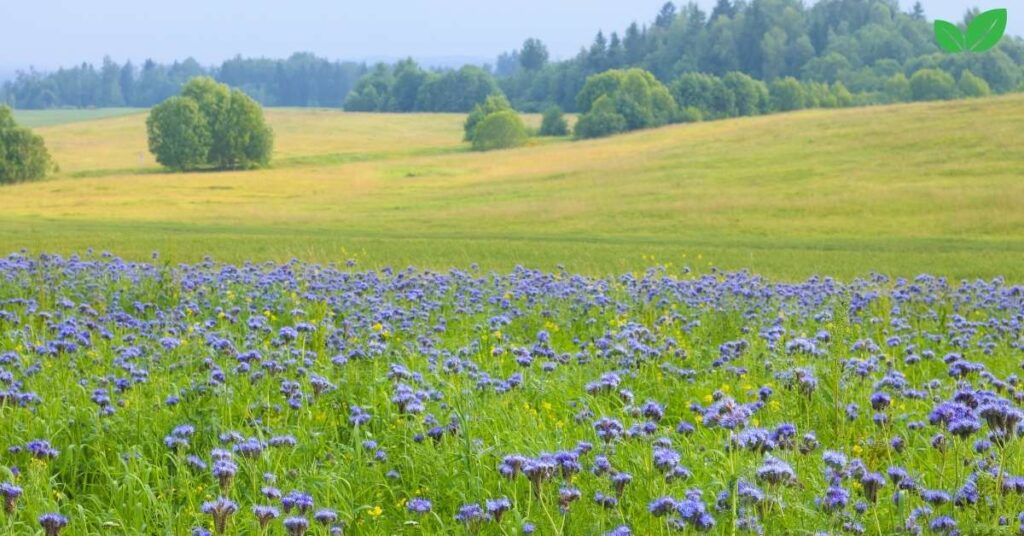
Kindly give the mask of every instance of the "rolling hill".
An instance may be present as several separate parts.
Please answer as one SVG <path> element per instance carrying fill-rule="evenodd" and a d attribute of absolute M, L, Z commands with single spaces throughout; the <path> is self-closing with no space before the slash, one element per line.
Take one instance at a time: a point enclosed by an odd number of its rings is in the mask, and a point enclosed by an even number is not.
<path fill-rule="evenodd" d="M 309 261 L 357 260 L 362 266 L 401 266 L 509 268 L 517 263 L 547 269 L 560 264 L 583 273 L 617 273 L 663 263 L 700 269 L 745 269 L 790 280 L 816 274 L 850 277 L 875 271 L 908 277 L 924 272 L 957 277 L 996 276 L 1024 280 L 1024 94 L 988 99 L 837 110 L 822 110 L 674 126 L 594 141 L 544 140 L 522 149 L 483 154 L 469 152 L 461 140 L 462 115 L 357 114 L 323 110 L 270 110 L 267 115 L 278 136 L 273 168 L 247 172 L 172 174 L 162 172 L 147 152 L 143 113 L 39 128 L 62 171 L 49 181 L 0 188 L 0 250 L 72 253 L 92 247 L 132 258 L 146 258 L 156 249 L 167 261 L 192 261 L 207 255 L 226 261 L 302 258 Z"/>

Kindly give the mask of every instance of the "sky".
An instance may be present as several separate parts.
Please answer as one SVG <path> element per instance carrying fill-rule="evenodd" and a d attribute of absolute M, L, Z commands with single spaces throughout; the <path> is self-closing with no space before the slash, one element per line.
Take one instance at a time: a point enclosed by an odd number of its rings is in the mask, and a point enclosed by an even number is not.
<path fill-rule="evenodd" d="M 173 2 L 138 0 L 0 0 L 0 76 L 32 66 L 43 71 L 87 61 L 98 63 L 106 54 L 118 61 L 151 59 L 166 62 L 191 56 L 208 66 L 235 55 L 285 57 L 296 51 L 308 51 L 333 59 L 365 61 L 392 60 L 410 55 L 426 64 L 490 63 L 499 53 L 518 47 L 525 37 L 538 37 L 548 45 L 553 59 L 567 59 L 592 40 L 597 30 L 620 31 L 632 21 L 651 22 L 664 0 L 523 0 L 494 2 L 485 0 L 177 0 Z M 921 0 L 929 18 L 960 20 L 967 7 L 1008 7 L 1011 33 L 1024 36 L 1024 3 L 1020 0 Z M 698 0 L 709 11 L 715 0 Z M 900 0 L 907 9 L 914 1 Z"/>

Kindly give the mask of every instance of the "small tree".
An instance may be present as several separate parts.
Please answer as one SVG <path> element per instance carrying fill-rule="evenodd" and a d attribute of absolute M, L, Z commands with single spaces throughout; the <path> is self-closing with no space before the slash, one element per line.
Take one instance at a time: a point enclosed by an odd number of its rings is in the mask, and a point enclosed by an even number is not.
<path fill-rule="evenodd" d="M 987 96 L 991 94 L 991 90 L 987 82 L 983 79 L 975 75 L 969 70 L 964 70 L 961 75 L 958 85 L 959 91 L 962 96 L 970 98 Z"/>
<path fill-rule="evenodd" d="M 533 38 L 529 38 L 524 43 L 521 51 L 519 54 L 519 58 L 522 68 L 528 71 L 535 71 L 541 69 L 547 63 L 549 55 L 548 49 L 539 39 Z"/>
<path fill-rule="evenodd" d="M 568 135 L 568 124 L 560 107 L 553 105 L 546 110 L 543 115 L 541 127 L 539 132 L 541 136 L 564 136 Z"/>
<path fill-rule="evenodd" d="M 774 110 L 783 112 L 797 110 L 804 108 L 807 104 L 807 96 L 801 83 L 793 77 L 786 77 L 772 82 L 769 88 L 772 106 Z"/>
<path fill-rule="evenodd" d="M 476 126 L 472 144 L 473 150 L 484 151 L 517 147 L 526 143 L 528 137 L 525 125 L 517 113 L 512 110 L 505 110 L 489 114 Z"/>
<path fill-rule="evenodd" d="M 0 105 L 0 184 L 7 184 L 40 179 L 54 168 L 52 161 L 42 138 L 27 128 L 19 127 L 14 120 L 13 115 L 9 107 Z"/>
<path fill-rule="evenodd" d="M 926 68 L 919 70 L 912 75 L 910 79 L 910 89 L 912 99 L 916 101 L 937 100 L 946 100 L 954 98 L 957 90 L 956 83 L 952 76 L 945 72 L 937 69 Z"/>
<path fill-rule="evenodd" d="M 209 126 L 199 109 L 199 104 L 193 99 L 179 96 L 170 98 L 152 109 L 146 121 L 149 149 L 159 164 L 176 171 L 182 171 L 202 167 L 207 161 L 212 139 Z"/>
<path fill-rule="evenodd" d="M 502 94 L 492 94 L 486 98 L 484 102 L 475 106 L 473 110 L 468 116 L 464 126 L 465 135 L 464 137 L 465 141 L 473 141 L 477 125 L 485 118 L 489 115 L 498 112 L 512 110 L 511 105 L 506 97 Z"/>
<path fill-rule="evenodd" d="M 614 101 L 608 95 L 603 95 L 594 102 L 589 112 L 580 116 L 575 127 L 575 136 L 581 139 L 603 137 L 626 131 L 627 127 L 626 118 L 618 112 Z"/>

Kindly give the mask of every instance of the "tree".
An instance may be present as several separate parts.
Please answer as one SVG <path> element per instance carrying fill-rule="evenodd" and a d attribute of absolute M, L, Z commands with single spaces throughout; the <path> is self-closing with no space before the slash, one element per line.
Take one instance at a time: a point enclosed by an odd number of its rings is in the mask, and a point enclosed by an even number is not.
<path fill-rule="evenodd" d="M 627 123 L 625 117 L 618 112 L 615 103 L 609 95 L 601 95 L 593 104 L 588 112 L 580 116 L 575 128 L 575 135 L 578 139 L 595 138 L 607 136 L 627 131 Z"/>
<path fill-rule="evenodd" d="M 988 96 L 991 92 L 990 88 L 985 80 L 975 75 L 969 70 L 964 70 L 961 75 L 958 85 L 960 95 L 967 98 Z"/>
<path fill-rule="evenodd" d="M 199 105 L 194 99 L 179 96 L 173 97 L 154 107 L 147 118 L 147 129 L 149 150 L 155 157 L 158 163 L 175 171 L 182 171 L 199 168 L 207 163 L 212 140 L 209 126 L 200 111 Z"/>
<path fill-rule="evenodd" d="M 561 108 L 554 104 L 546 110 L 543 115 L 541 127 L 539 132 L 541 136 L 564 136 L 568 134 L 568 124 L 564 116 Z"/>
<path fill-rule="evenodd" d="M 544 67 L 548 61 L 549 53 L 547 48 L 541 40 L 534 38 L 528 38 L 523 44 L 519 57 L 520 64 L 522 68 L 528 71 L 535 71 Z"/>
<path fill-rule="evenodd" d="M 504 110 L 487 115 L 477 126 L 472 141 L 473 150 L 484 151 L 517 147 L 526 143 L 528 137 L 525 125 L 517 113 L 512 110 Z"/>
<path fill-rule="evenodd" d="M 430 74 L 420 68 L 416 62 L 410 58 L 397 63 L 394 68 L 394 79 L 391 92 L 394 111 L 403 112 L 411 112 L 415 110 L 419 91 L 425 82 L 430 78 Z"/>
<path fill-rule="evenodd" d="M 51 158 L 41 137 L 30 130 L 17 125 L 10 108 L 6 106 L 0 106 L 0 184 L 8 184 L 44 178 L 46 174 L 54 168 Z"/>
<path fill-rule="evenodd" d="M 465 141 L 472 141 L 475 137 L 475 132 L 478 125 L 488 116 L 495 113 L 512 110 L 511 105 L 506 97 L 502 94 L 494 94 L 487 97 L 484 102 L 475 106 L 473 110 L 468 116 L 464 124 L 464 137 Z"/>
<path fill-rule="evenodd" d="M 782 79 L 778 79 L 772 82 L 769 88 L 772 106 L 774 110 L 782 112 L 796 110 L 806 107 L 807 96 L 801 83 L 793 77 L 787 77 Z"/>
<path fill-rule="evenodd" d="M 172 97 L 152 110 L 146 122 L 150 149 L 159 163 L 173 170 L 191 170 L 203 167 L 222 169 L 246 169 L 268 164 L 272 153 L 273 133 L 265 121 L 262 109 L 258 103 L 240 90 L 229 90 L 227 86 L 205 77 L 198 77 L 187 83 L 178 97 Z"/>
<path fill-rule="evenodd" d="M 661 8 L 655 20 L 655 26 L 662 28 L 667 28 L 671 26 L 676 17 L 676 8 L 674 4 L 670 2 L 666 2 Z"/>
<path fill-rule="evenodd" d="M 702 117 L 711 119 L 716 118 L 732 117 L 738 114 L 735 95 L 725 84 L 722 79 L 712 75 L 697 73 L 685 73 L 672 84 L 671 90 L 676 102 L 681 109 L 694 108 L 701 110 Z"/>
<path fill-rule="evenodd" d="M 273 144 L 273 132 L 265 121 L 262 108 L 257 102 L 237 89 L 231 91 L 227 106 L 213 130 L 213 148 L 209 157 L 210 163 L 220 169 L 248 169 L 267 165 L 270 161 Z"/>
<path fill-rule="evenodd" d="M 737 115 L 744 116 L 750 116 L 759 114 L 765 106 L 767 98 L 767 88 L 763 82 L 758 81 L 743 73 L 734 71 L 726 74 L 722 79 L 723 84 L 732 94 Z"/>
<path fill-rule="evenodd" d="M 935 69 L 921 69 L 914 73 L 910 79 L 910 86 L 911 98 L 916 101 L 937 100 L 946 100 L 954 98 L 956 94 L 956 82 L 951 75 L 943 71 Z"/>
<path fill-rule="evenodd" d="M 842 82 L 837 82 L 831 86 L 831 90 L 836 107 L 850 107 L 853 103 L 853 95 Z"/>
<path fill-rule="evenodd" d="M 625 70 L 611 70 L 589 77 L 577 97 L 577 105 L 582 114 L 580 120 L 585 125 L 582 133 L 597 133 L 597 135 L 605 135 L 619 131 L 610 128 L 619 126 L 619 117 L 624 121 L 623 130 L 631 130 L 661 126 L 674 121 L 678 114 L 678 107 L 670 92 L 649 72 L 636 68 Z M 601 110 L 599 118 L 584 119 L 602 98 L 606 99 L 605 107 L 611 106 L 611 110 Z M 576 131 L 578 137 L 589 137 L 581 133 L 578 125 Z"/>

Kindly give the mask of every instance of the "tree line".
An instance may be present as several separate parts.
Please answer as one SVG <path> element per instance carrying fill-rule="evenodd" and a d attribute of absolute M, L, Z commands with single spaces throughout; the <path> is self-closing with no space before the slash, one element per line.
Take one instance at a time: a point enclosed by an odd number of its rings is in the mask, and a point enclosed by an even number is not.
<path fill-rule="evenodd" d="M 205 68 L 192 58 L 170 64 L 162 64 L 148 60 L 138 67 L 129 61 L 121 65 L 107 57 L 99 67 L 88 63 L 47 73 L 32 70 L 18 73 L 15 79 L 7 82 L 0 89 L 0 101 L 22 109 L 109 107 L 151 107 L 177 94 L 187 82 L 193 78 L 207 76 L 243 91 L 264 105 L 273 106 L 295 106 L 340 107 L 346 96 L 367 71 L 366 64 L 351 62 L 335 62 L 307 53 L 297 53 L 286 59 L 245 58 L 237 57 L 225 61 L 218 67 Z"/>
<path fill-rule="evenodd" d="M 642 68 L 667 85 L 687 73 L 703 73 L 721 78 L 736 72 L 767 83 L 790 78 L 806 84 L 843 85 L 857 105 L 899 102 L 915 98 L 907 88 L 911 77 L 920 70 L 939 70 L 958 82 L 966 71 L 983 80 L 994 94 L 1020 90 L 1024 79 L 1024 38 L 1006 36 L 997 48 L 982 54 L 948 54 L 940 51 L 920 3 L 904 13 L 896 0 L 821 0 L 810 6 L 799 0 L 719 0 L 709 13 L 693 2 L 680 7 L 667 2 L 649 25 L 632 24 L 621 34 L 598 32 L 593 42 L 567 61 L 549 62 L 545 44 L 529 38 L 520 49 L 499 56 L 495 69 L 501 89 L 518 110 L 538 112 L 555 103 L 567 111 L 579 111 L 577 97 L 589 77 L 614 69 Z M 965 13 L 962 28 L 977 14 L 977 9 Z"/>
<path fill-rule="evenodd" d="M 425 69 L 411 59 L 372 66 L 349 62 L 333 62 L 308 54 L 297 54 L 285 60 L 235 58 L 208 70 L 193 60 L 164 65 L 148 61 L 140 68 L 107 60 L 98 68 L 88 64 L 51 73 L 24 72 L 0 90 L 0 100 L 20 108 L 134 106 L 151 106 L 177 93 L 190 78 L 204 75 L 240 89 L 263 104 L 273 106 L 324 106 L 371 112 L 469 112 L 493 93 L 503 93 L 516 111 L 540 112 L 555 104 L 567 112 L 582 112 L 576 99 L 589 77 L 612 70 L 640 68 L 667 86 L 689 73 L 699 73 L 736 84 L 739 74 L 770 86 L 778 81 L 796 80 L 808 95 L 804 100 L 828 102 L 823 87 L 856 105 L 909 101 L 924 94 L 912 91 L 911 79 L 917 72 L 944 73 L 938 83 L 954 82 L 953 95 L 970 94 L 982 81 L 992 94 L 1019 90 L 1024 80 L 1024 39 L 1008 36 L 993 50 L 983 53 L 946 54 L 940 51 L 920 3 L 904 12 L 896 0 L 821 0 L 811 6 L 800 0 L 719 0 L 709 13 L 693 2 L 681 6 L 667 2 L 649 24 L 632 23 L 621 34 L 598 32 L 591 44 L 566 61 L 552 61 L 544 43 L 531 37 L 519 49 L 500 55 L 493 66 L 440 70 Z M 978 13 L 972 9 L 964 15 L 963 27 Z M 728 110 L 704 115 L 728 116 Z"/>

